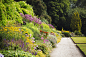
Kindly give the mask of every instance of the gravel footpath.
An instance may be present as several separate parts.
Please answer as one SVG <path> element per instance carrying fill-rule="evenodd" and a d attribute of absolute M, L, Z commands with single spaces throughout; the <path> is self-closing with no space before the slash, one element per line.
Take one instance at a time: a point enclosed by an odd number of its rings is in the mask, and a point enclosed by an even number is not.
<path fill-rule="evenodd" d="M 60 41 L 57 45 L 56 43 L 56 48 L 54 48 L 50 54 L 50 57 L 83 57 L 83 56 L 79 50 L 76 46 L 76 44 L 74 44 L 72 40 L 69 38 L 63 37 L 65 38 L 61 38 L 61 43 Z"/>

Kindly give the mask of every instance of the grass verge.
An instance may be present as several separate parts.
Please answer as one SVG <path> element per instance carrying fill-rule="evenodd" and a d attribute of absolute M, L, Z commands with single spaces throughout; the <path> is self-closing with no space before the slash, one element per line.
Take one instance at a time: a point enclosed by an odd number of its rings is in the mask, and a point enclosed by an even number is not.
<path fill-rule="evenodd" d="M 77 44 L 77 45 L 84 53 L 86 56 L 86 44 Z"/>
<path fill-rule="evenodd" d="M 75 43 L 79 44 L 82 43 L 80 44 L 86 43 L 86 37 L 71 37 Z"/>

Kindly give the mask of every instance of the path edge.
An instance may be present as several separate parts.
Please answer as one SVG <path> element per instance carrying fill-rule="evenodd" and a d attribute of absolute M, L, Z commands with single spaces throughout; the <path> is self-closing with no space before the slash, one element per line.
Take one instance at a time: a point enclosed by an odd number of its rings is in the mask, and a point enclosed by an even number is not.
<path fill-rule="evenodd" d="M 74 45 L 75 43 L 76 45 L 76 46 L 81 53 L 82 53 L 83 57 L 86 57 L 86 55 L 84 53 L 77 45 L 78 44 L 74 42 L 72 38 L 71 37 L 69 38 L 73 41 Z"/>

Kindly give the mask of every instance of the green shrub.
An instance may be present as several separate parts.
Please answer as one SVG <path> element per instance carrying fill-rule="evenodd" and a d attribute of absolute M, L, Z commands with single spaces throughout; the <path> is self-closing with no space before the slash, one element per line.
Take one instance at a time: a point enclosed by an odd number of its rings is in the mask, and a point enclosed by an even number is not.
<path fill-rule="evenodd" d="M 7 21 L 10 20 L 8 21 L 12 20 L 11 24 L 14 24 L 17 20 L 18 23 L 23 23 L 22 19 L 23 19 L 20 15 L 20 13 L 28 14 L 34 16 L 34 12 L 33 11 L 32 6 L 23 1 L 17 2 L 16 2 L 12 0 L 2 0 L 2 4 L 0 1 L 0 27 L 2 25 L 6 26 L 9 22 Z M 5 2 L 6 2 L 6 3 L 5 4 Z M 11 3 L 10 4 L 10 2 L 11 2 Z M 14 23 L 12 23 L 12 22 L 13 22 Z"/>
<path fill-rule="evenodd" d="M 32 16 L 34 16 L 34 14 L 32 6 L 28 4 L 24 1 L 20 1 L 19 3 L 21 7 L 21 11 L 22 10 L 24 14 L 28 14 Z"/>
<path fill-rule="evenodd" d="M 42 31 L 51 32 L 51 30 L 49 26 L 50 25 L 48 25 L 44 23 L 40 24 L 44 27 L 41 27 L 41 29 Z"/>
<path fill-rule="evenodd" d="M 46 23 L 46 24 L 50 23 L 45 19 L 44 18 L 42 19 L 41 20 L 41 21 Z"/>
<path fill-rule="evenodd" d="M 1 0 L 3 4 L 4 3 L 10 3 L 14 1 L 15 0 Z"/>
<path fill-rule="evenodd" d="M 65 37 L 65 35 L 63 34 L 60 35 L 63 37 Z"/>
<path fill-rule="evenodd" d="M 35 57 L 35 55 L 30 54 L 32 53 L 21 51 L 23 50 L 0 50 L 0 53 L 4 55 L 4 57 Z"/>
<path fill-rule="evenodd" d="M 65 37 L 71 37 L 70 33 L 66 32 L 61 33 L 65 35 Z"/>
<path fill-rule="evenodd" d="M 74 31 L 75 35 L 82 35 L 82 33 L 78 31 Z"/>
<path fill-rule="evenodd" d="M 34 32 L 33 35 L 34 38 L 35 36 L 35 40 L 37 40 L 41 38 L 39 35 L 40 34 L 40 30 L 36 27 L 38 26 L 34 26 L 34 23 L 30 23 L 26 22 L 26 25 L 23 25 L 23 26 L 28 28 L 33 31 L 31 32 Z"/>
<path fill-rule="evenodd" d="M 31 39 L 33 36 L 34 35 L 32 30 L 26 27 L 21 27 L 25 32 L 23 33 L 31 34 Z"/>

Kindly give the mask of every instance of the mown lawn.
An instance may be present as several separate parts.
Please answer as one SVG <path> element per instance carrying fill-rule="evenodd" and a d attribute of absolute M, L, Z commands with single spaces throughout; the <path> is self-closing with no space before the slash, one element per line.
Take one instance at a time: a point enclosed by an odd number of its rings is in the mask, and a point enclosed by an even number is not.
<path fill-rule="evenodd" d="M 86 56 L 86 44 L 77 44 L 77 45 L 84 53 Z"/>
<path fill-rule="evenodd" d="M 86 41 L 86 37 L 71 37 L 73 40 L 77 45 L 84 53 L 86 56 L 86 43 L 85 45 Z"/>
<path fill-rule="evenodd" d="M 86 43 L 86 37 L 71 37 L 75 43 Z"/>

